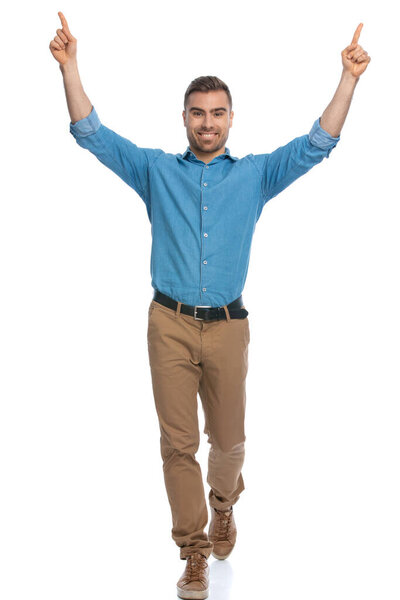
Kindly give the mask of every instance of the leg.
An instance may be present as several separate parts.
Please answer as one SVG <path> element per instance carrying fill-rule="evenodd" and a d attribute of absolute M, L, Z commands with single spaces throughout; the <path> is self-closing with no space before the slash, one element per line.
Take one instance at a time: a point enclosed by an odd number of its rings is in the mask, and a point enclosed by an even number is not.
<path fill-rule="evenodd" d="M 201 369 L 198 359 L 200 339 L 198 322 L 191 324 L 187 315 L 178 316 L 171 309 L 152 303 L 149 311 L 148 334 L 148 347 L 154 397 L 160 428 L 160 446 L 163 463 L 164 478 L 172 515 L 172 537 L 180 549 L 180 558 L 185 559 L 189 553 L 196 551 L 203 553 L 208 559 L 213 546 L 204 530 L 207 524 L 208 515 L 200 466 L 195 457 L 200 439 L 197 409 L 197 395 Z"/>
<path fill-rule="evenodd" d="M 205 432 L 211 445 L 209 453 L 207 481 L 211 488 L 209 495 L 210 506 L 225 511 L 235 504 L 244 488 L 244 483 L 241 471 L 244 462 L 245 450 L 245 416 L 246 396 L 245 381 L 248 369 L 249 322 L 247 318 L 209 323 L 203 332 L 203 342 L 202 373 L 199 390 L 205 417 Z"/>

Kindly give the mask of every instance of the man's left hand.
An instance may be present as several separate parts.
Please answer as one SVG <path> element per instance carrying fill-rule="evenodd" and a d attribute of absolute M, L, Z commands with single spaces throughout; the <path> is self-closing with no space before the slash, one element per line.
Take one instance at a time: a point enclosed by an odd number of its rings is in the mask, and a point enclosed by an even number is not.
<path fill-rule="evenodd" d="M 344 71 L 349 72 L 353 77 L 358 78 L 366 69 L 371 59 L 366 51 L 357 43 L 364 23 L 360 23 L 355 32 L 351 44 L 343 50 L 341 54 Z"/>

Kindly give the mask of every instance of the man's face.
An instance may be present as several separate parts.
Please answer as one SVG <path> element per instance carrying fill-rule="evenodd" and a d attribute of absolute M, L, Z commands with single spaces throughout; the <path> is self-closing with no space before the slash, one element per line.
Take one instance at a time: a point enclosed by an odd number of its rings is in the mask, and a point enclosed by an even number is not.
<path fill-rule="evenodd" d="M 216 156 L 225 152 L 225 144 L 229 135 L 229 130 L 232 125 L 233 111 L 230 112 L 228 96 L 224 90 L 216 90 L 207 92 L 194 92 L 189 95 L 186 108 L 182 113 L 184 124 L 187 130 L 187 135 L 189 142 L 190 148 L 199 159 L 209 163 Z"/>

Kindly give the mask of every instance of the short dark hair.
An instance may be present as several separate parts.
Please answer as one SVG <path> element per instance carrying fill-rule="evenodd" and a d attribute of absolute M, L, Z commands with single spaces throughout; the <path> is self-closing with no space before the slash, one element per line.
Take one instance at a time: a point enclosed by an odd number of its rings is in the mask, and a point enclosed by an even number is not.
<path fill-rule="evenodd" d="M 228 97 L 229 102 L 230 110 L 232 110 L 232 99 L 230 91 L 226 83 L 219 78 L 215 76 L 202 76 L 193 80 L 188 87 L 185 93 L 184 100 L 184 107 L 185 111 L 189 95 L 193 92 L 199 91 L 202 92 L 207 92 L 217 90 L 221 90 L 225 91 Z"/>

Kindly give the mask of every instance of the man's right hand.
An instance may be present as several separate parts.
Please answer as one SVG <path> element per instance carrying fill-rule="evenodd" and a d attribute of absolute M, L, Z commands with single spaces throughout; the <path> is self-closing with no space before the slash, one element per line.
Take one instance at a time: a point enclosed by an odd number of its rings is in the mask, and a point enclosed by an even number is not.
<path fill-rule="evenodd" d="M 77 49 L 77 39 L 71 34 L 66 20 L 62 12 L 58 12 L 62 25 L 62 29 L 57 29 L 57 34 L 50 43 L 49 47 L 51 52 L 54 57 L 61 65 L 65 65 L 69 62 L 76 61 Z"/>

